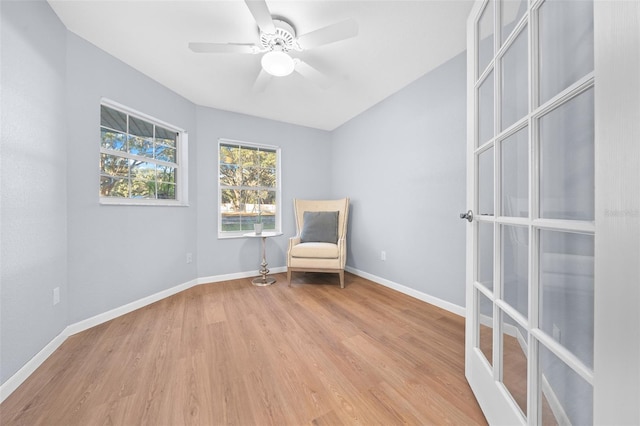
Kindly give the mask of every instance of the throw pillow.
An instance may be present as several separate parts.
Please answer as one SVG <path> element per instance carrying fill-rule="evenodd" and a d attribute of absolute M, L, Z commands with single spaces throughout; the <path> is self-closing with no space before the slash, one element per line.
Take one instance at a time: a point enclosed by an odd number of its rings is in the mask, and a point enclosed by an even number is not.
<path fill-rule="evenodd" d="M 336 244 L 338 239 L 338 211 L 327 212 L 327 211 L 316 212 L 310 211 L 305 211 L 303 214 L 303 229 L 301 233 L 301 242 L 324 242 Z"/>

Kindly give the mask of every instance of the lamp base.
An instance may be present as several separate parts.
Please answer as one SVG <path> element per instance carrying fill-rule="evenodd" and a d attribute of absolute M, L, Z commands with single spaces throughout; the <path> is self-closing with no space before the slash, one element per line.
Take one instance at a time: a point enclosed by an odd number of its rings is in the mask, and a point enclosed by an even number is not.
<path fill-rule="evenodd" d="M 256 286 L 268 286 L 274 284 L 276 281 L 276 279 L 272 277 L 257 277 L 252 280 L 252 284 Z"/>

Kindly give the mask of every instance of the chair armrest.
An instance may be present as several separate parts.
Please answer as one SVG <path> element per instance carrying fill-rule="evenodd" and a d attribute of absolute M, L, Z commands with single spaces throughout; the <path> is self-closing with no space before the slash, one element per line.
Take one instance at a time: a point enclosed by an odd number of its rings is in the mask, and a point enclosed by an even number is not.
<path fill-rule="evenodd" d="M 287 267 L 291 266 L 290 265 L 291 259 L 291 251 L 294 246 L 301 243 L 300 242 L 301 240 L 300 235 L 296 235 L 296 236 L 290 238 L 289 241 L 289 245 L 288 247 L 286 261 L 287 259 Z"/>
<path fill-rule="evenodd" d="M 300 235 L 296 235 L 296 236 L 289 238 L 289 250 L 293 247 L 298 244 L 300 244 L 301 240 Z"/>
<path fill-rule="evenodd" d="M 346 239 L 347 238 L 343 237 L 339 239 L 337 243 L 338 247 L 338 252 L 341 268 L 345 269 L 344 268 L 346 264 L 347 248 L 347 244 Z"/>

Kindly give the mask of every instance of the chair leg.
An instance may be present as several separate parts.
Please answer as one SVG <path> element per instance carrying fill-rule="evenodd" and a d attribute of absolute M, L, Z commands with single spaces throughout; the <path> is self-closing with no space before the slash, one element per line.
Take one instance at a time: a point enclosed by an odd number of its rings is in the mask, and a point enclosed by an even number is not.
<path fill-rule="evenodd" d="M 291 287 L 291 279 L 292 271 L 289 269 L 287 269 L 287 276 L 288 286 Z"/>
<path fill-rule="evenodd" d="M 344 270 L 341 270 L 339 273 L 340 282 L 341 288 L 344 288 Z"/>

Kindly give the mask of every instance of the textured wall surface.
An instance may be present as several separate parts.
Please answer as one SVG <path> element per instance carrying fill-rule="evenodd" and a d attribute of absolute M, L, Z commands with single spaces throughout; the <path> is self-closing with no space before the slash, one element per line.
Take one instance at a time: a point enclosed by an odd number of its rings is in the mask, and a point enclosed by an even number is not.
<path fill-rule="evenodd" d="M 337 197 L 348 195 L 352 197 L 348 266 L 400 284 L 460 306 L 465 306 L 465 225 L 457 216 L 465 209 L 466 159 L 466 55 L 461 54 L 449 61 L 334 131 L 333 138 L 333 194 Z M 381 251 L 386 251 L 386 261 L 381 261 Z"/>
<path fill-rule="evenodd" d="M 0 274 L 0 382 L 4 382 L 36 354 L 67 325 L 67 211 L 66 200 L 67 188 L 66 127 L 64 105 L 65 77 L 65 29 L 45 2 L 22 2 L 2 1 L 0 5 L 2 18 L 1 81 L 1 153 Z M 56 287 L 60 289 L 62 303 L 53 306 L 53 291 Z"/>

